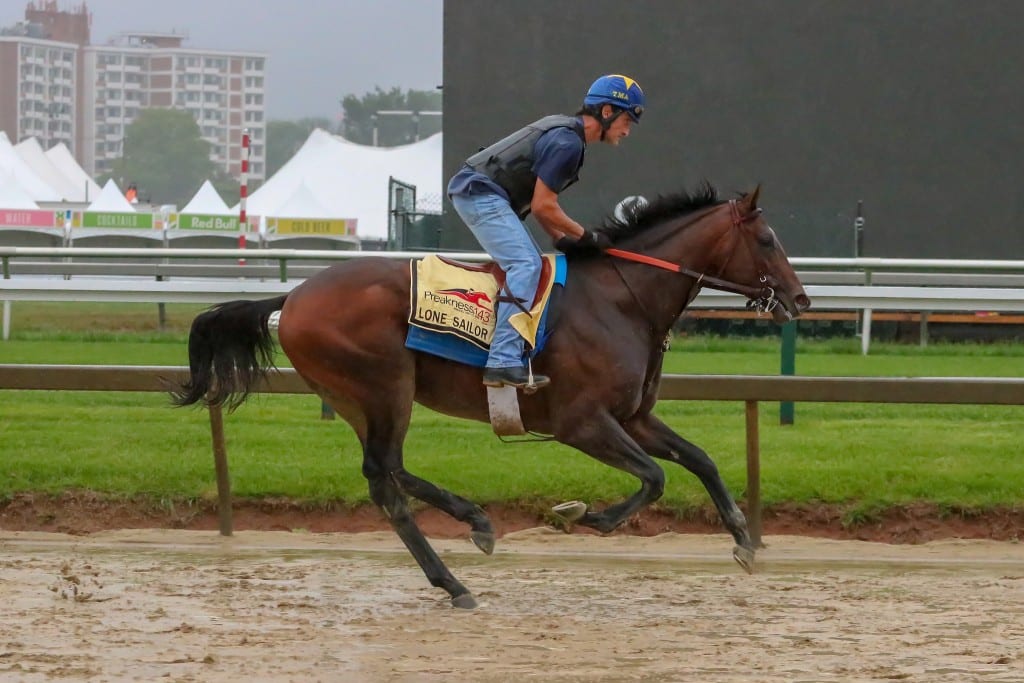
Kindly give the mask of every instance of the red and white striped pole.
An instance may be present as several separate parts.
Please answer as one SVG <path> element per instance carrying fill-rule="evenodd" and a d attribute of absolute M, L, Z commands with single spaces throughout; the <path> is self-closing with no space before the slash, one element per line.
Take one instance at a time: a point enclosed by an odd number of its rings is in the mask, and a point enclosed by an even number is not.
<path fill-rule="evenodd" d="M 248 228 L 246 211 L 247 185 L 249 168 L 250 140 L 249 128 L 243 129 L 242 140 L 242 148 L 240 182 L 239 223 L 240 230 L 238 242 L 239 249 L 246 249 L 246 233 Z M 243 257 L 239 257 L 239 265 L 245 265 L 247 260 Z"/>

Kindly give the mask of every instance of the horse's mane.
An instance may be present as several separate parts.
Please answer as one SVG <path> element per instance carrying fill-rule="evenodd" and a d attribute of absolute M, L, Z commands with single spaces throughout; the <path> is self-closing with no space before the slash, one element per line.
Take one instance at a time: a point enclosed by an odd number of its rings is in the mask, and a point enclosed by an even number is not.
<path fill-rule="evenodd" d="M 698 185 L 692 193 L 685 190 L 667 195 L 660 195 L 650 203 L 638 202 L 623 207 L 623 218 L 607 217 L 598 229 L 614 243 L 639 233 L 653 226 L 707 207 L 714 206 L 722 203 L 715 188 L 708 182 L 704 181 Z"/>

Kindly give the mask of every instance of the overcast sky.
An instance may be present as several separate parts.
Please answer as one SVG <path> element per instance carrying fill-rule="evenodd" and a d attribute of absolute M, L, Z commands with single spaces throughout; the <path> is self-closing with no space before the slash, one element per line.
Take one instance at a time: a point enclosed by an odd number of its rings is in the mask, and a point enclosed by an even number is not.
<path fill-rule="evenodd" d="M 269 119 L 295 119 L 309 116 L 338 117 L 341 97 L 348 94 L 362 95 L 375 87 L 431 90 L 442 83 L 442 0 L 84 0 L 93 16 L 92 43 L 101 44 L 121 32 L 136 30 L 186 33 L 188 47 L 256 51 L 267 53 L 267 114 Z M 0 0 L 0 26 L 9 26 L 23 19 L 27 0 Z M 77 7 L 83 0 L 58 0 L 59 8 Z"/>

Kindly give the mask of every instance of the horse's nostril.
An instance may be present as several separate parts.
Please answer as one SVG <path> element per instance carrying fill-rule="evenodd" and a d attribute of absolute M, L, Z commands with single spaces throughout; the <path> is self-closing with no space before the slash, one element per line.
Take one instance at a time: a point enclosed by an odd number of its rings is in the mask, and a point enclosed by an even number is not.
<path fill-rule="evenodd" d="M 795 298 L 795 302 L 797 306 L 799 311 L 804 311 L 810 308 L 811 304 L 810 298 L 804 294 L 800 294 Z"/>

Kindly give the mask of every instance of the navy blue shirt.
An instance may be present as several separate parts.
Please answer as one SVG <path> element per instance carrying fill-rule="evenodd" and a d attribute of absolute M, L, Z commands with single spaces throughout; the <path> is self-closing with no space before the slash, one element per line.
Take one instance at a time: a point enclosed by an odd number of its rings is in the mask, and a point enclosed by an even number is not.
<path fill-rule="evenodd" d="M 577 169 L 584 150 L 584 143 L 573 129 L 559 126 L 544 133 L 535 144 L 532 172 L 550 188 L 560 187 L 571 178 Z M 508 193 L 487 176 L 476 171 L 467 165 L 463 166 L 452 178 L 447 188 L 448 197 L 458 194 L 495 193 L 509 201 Z"/>

